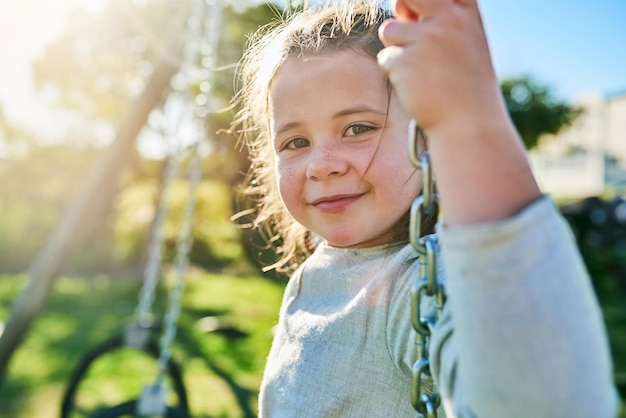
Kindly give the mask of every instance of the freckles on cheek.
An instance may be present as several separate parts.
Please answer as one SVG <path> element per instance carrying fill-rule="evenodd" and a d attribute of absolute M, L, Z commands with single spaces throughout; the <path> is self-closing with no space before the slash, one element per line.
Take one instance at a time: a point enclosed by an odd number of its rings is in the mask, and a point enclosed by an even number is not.
<path fill-rule="evenodd" d="M 277 164 L 276 171 L 276 176 L 278 189 L 282 199 L 286 203 L 293 199 L 295 174 L 295 170 L 280 164 Z"/>

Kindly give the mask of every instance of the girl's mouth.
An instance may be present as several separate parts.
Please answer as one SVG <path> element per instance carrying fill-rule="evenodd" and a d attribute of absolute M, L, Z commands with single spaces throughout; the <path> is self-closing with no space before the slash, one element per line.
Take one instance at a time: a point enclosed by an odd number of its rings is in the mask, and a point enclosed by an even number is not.
<path fill-rule="evenodd" d="M 343 211 L 351 204 L 361 198 L 364 194 L 344 194 L 340 195 L 327 196 L 317 199 L 310 204 L 320 211 L 327 213 L 339 213 Z"/>

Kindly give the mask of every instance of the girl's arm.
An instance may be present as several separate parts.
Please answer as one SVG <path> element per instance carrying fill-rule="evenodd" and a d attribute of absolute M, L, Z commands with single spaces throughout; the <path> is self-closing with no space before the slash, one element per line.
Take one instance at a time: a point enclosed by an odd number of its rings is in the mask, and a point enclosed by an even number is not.
<path fill-rule="evenodd" d="M 431 342 L 431 359 L 433 375 L 439 380 L 447 409 L 455 412 L 447 417 L 513 418 L 540 417 L 561 418 L 588 417 L 615 418 L 618 399 L 612 380 L 612 367 L 607 338 L 601 313 L 583 264 L 568 226 L 548 197 L 543 197 L 514 216 L 502 221 L 439 228 L 448 300 Z"/>

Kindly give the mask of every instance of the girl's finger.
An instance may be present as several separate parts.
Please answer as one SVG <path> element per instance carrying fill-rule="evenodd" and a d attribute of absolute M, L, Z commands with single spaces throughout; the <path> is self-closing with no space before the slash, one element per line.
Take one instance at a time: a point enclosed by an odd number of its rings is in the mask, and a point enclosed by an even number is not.
<path fill-rule="evenodd" d="M 388 46 L 380 51 L 377 56 L 378 63 L 381 69 L 389 79 L 389 77 L 393 67 L 400 57 L 402 53 L 402 48 L 397 46 Z"/>
<path fill-rule="evenodd" d="M 457 5 L 460 6 L 478 11 L 478 0 L 394 0 L 392 3 L 394 12 L 397 18 L 404 21 L 416 21 L 422 19 L 427 19 L 444 12 L 444 9 Z"/>
<path fill-rule="evenodd" d="M 385 46 L 394 45 L 404 45 L 417 39 L 419 30 L 418 25 L 413 22 L 401 21 L 392 19 L 384 22 L 379 29 L 379 37 Z"/>
<path fill-rule="evenodd" d="M 407 1 L 399 0 L 394 2 L 393 10 L 396 17 L 401 20 L 411 21 L 415 21 L 419 20 L 420 15 L 418 10 L 411 8 Z"/>
<path fill-rule="evenodd" d="M 439 13 L 440 9 L 446 6 L 446 3 L 449 3 L 453 0 L 395 0 L 394 5 L 394 12 L 399 19 L 404 20 L 410 20 L 414 21 L 420 18 L 429 18 Z"/>

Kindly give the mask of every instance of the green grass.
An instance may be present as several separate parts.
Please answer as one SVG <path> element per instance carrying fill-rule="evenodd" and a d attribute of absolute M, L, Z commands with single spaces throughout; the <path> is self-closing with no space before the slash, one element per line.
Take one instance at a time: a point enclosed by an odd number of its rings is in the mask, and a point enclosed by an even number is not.
<path fill-rule="evenodd" d="M 282 284 L 256 277 L 234 277 L 192 272 L 187 276 L 173 355 L 182 368 L 191 411 L 194 417 L 256 417 L 256 404 L 263 365 L 271 344 L 271 330 L 276 321 L 283 288 Z M 97 277 L 88 279 L 60 278 L 45 309 L 12 359 L 6 380 L 0 391 L 0 418 L 58 417 L 64 391 L 78 362 L 85 353 L 121 332 L 126 322 L 132 318 L 138 295 L 138 281 Z M 113 406 L 138 397 L 144 384 L 153 383 L 157 374 L 156 360 L 143 352 L 132 348 L 124 348 L 105 354 L 93 362 L 77 390 L 75 417 L 80 417 L 100 406 Z M 11 301 L 18 293 L 25 280 L 23 276 L 0 276 L 0 322 L 7 318 Z M 162 288 L 155 304 L 155 310 L 162 314 L 166 298 Z M 220 326 L 216 331 L 206 331 L 206 324 L 215 325 L 215 319 Z M 176 397 L 171 393 L 167 404 L 176 405 Z"/>
<path fill-rule="evenodd" d="M 222 417 L 247 418 L 256 416 L 256 404 L 262 371 L 271 341 L 271 331 L 276 321 L 284 284 L 258 277 L 240 277 L 191 271 L 186 280 L 173 356 L 182 368 L 191 411 L 194 418 Z M 0 390 L 0 418 L 58 417 L 63 394 L 77 364 L 88 351 L 121 332 L 126 322 L 132 318 L 138 296 L 139 286 L 135 279 L 113 279 L 103 276 L 87 278 L 59 278 L 45 309 L 35 322 L 26 339 L 13 356 L 6 380 Z M 101 357 L 91 365 L 89 372 L 78 387 L 74 417 L 83 417 L 99 407 L 116 405 L 139 396 L 143 386 L 154 381 L 157 371 L 156 362 L 152 357 L 132 348 L 123 348 Z M 626 306 L 621 298 L 612 297 L 603 300 L 616 368 L 626 387 Z M 0 323 L 8 318 L 10 305 L 25 282 L 25 276 L 0 276 Z M 163 313 L 166 299 L 165 289 L 160 289 L 155 305 L 155 312 Z M 171 392 L 167 403 L 174 406 L 178 400 Z M 602 294 L 617 295 L 617 289 L 609 289 Z M 217 324 L 219 330 L 208 331 Z M 620 417 L 626 418 L 626 410 Z"/>

